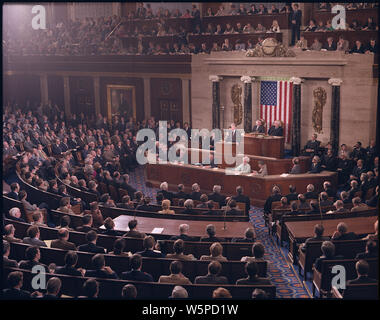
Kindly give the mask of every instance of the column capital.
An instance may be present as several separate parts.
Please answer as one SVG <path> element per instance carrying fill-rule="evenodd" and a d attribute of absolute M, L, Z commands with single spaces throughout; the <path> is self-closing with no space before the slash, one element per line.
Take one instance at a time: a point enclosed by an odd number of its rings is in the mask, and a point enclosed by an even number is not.
<path fill-rule="evenodd" d="M 251 83 L 256 79 L 253 77 L 247 76 L 243 76 L 239 79 L 243 82 L 246 83 Z"/>
<path fill-rule="evenodd" d="M 342 79 L 338 78 L 330 78 L 328 81 L 329 84 L 333 86 L 340 86 L 343 81 Z"/>
<path fill-rule="evenodd" d="M 210 75 L 209 78 L 210 81 L 214 82 L 218 82 L 222 80 L 223 78 L 217 75 Z"/>
<path fill-rule="evenodd" d="M 300 85 L 303 81 L 303 79 L 298 77 L 291 77 L 289 81 L 296 85 Z"/>

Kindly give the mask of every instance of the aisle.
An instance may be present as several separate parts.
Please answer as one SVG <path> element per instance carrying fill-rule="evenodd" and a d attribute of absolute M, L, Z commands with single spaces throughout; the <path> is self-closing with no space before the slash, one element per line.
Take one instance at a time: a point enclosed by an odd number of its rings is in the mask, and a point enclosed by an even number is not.
<path fill-rule="evenodd" d="M 254 226 L 258 240 L 264 244 L 266 250 L 265 259 L 269 262 L 268 271 L 269 277 L 274 285 L 275 284 L 277 288 L 277 296 L 280 298 L 310 298 L 308 292 L 303 285 L 300 277 L 291 264 L 287 262 L 286 257 L 287 253 L 286 250 L 281 250 L 269 235 L 267 229 L 264 224 L 264 220 L 262 216 L 262 209 L 251 206 L 250 215 L 250 221 Z M 143 191 L 144 194 L 149 196 L 152 198 L 152 202 L 155 202 L 156 193 L 155 189 L 149 188 L 145 185 L 144 167 L 139 167 L 135 169 L 135 171 L 130 173 L 130 183 L 137 189 Z"/>

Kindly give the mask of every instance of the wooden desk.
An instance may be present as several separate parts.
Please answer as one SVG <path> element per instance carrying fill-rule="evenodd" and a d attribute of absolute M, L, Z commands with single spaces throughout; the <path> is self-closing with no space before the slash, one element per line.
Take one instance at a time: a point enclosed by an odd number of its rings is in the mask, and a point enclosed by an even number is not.
<path fill-rule="evenodd" d="M 333 186 L 336 185 L 337 177 L 337 173 L 325 171 L 319 174 L 306 174 L 288 175 L 284 177 L 280 175 L 272 175 L 264 177 L 259 177 L 248 175 L 226 175 L 224 169 L 213 169 L 190 165 L 184 165 L 167 163 L 169 164 L 146 164 L 145 169 L 146 181 L 149 186 L 158 187 L 164 181 L 168 182 L 170 190 L 177 191 L 177 185 L 180 183 L 184 184 L 186 191 L 191 191 L 191 186 L 194 182 L 200 184 L 202 192 L 208 193 L 211 192 L 214 185 L 222 185 L 222 194 L 235 194 L 237 185 L 243 186 L 245 195 L 249 196 L 254 205 L 263 206 L 266 200 L 271 194 L 274 185 L 278 185 L 281 189 L 283 193 L 287 193 L 290 184 L 296 187 L 298 192 L 304 192 L 308 184 L 314 184 L 317 192 L 322 191 L 322 185 L 324 181 L 330 181 Z"/>
<path fill-rule="evenodd" d="M 189 224 L 190 228 L 188 234 L 189 236 L 198 237 L 206 236 L 206 226 L 211 223 L 216 227 L 216 236 L 226 238 L 243 237 L 246 229 L 253 226 L 248 222 L 226 222 L 227 229 L 223 231 L 224 221 L 199 221 L 177 220 L 157 218 L 137 217 L 139 232 L 152 233 L 154 228 L 163 228 L 164 230 L 159 234 L 170 236 L 179 234 L 179 226 L 182 224 Z M 116 230 L 127 231 L 129 221 L 134 217 L 122 215 L 114 219 Z"/>
<path fill-rule="evenodd" d="M 258 163 L 259 161 L 263 161 L 267 166 L 268 173 L 271 175 L 279 175 L 290 171 L 293 165 L 292 163 L 292 159 L 281 159 L 270 157 L 259 156 L 251 155 L 245 155 L 249 157 L 251 169 L 257 171 L 259 170 Z M 198 161 L 196 162 L 202 163 L 202 159 L 205 158 L 209 151 L 200 149 L 192 148 L 187 149 L 188 155 L 188 163 L 191 164 L 192 163 L 191 158 L 192 153 L 198 154 Z M 301 173 L 306 173 L 310 168 L 310 163 L 311 157 L 301 156 L 297 158 L 301 159 L 300 160 Z M 217 166 L 223 169 L 229 167 L 235 167 L 235 164 L 227 164 L 222 156 L 211 150 L 211 153 L 215 154 L 215 159 L 220 158 L 222 163 Z M 242 162 L 243 155 L 237 155 L 237 162 L 240 163 Z"/>
<path fill-rule="evenodd" d="M 322 221 L 324 228 L 324 236 L 332 236 L 336 230 L 337 226 L 340 222 L 344 222 L 347 224 L 349 232 L 354 232 L 358 235 L 364 235 L 374 232 L 374 223 L 378 218 L 377 214 L 372 216 L 359 217 L 349 218 L 339 218 L 335 219 L 323 220 Z M 297 255 L 298 245 L 304 242 L 308 237 L 313 237 L 314 233 L 314 226 L 320 222 L 320 220 L 313 220 L 309 221 L 303 221 L 285 222 L 286 227 L 289 235 L 289 251 L 288 255 L 292 262 L 297 264 Z"/>

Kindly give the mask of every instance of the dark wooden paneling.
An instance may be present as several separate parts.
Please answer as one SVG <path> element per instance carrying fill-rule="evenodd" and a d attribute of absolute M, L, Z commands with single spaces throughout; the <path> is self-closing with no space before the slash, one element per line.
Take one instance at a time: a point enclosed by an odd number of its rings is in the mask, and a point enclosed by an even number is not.
<path fill-rule="evenodd" d="M 13 101 L 17 103 L 23 108 L 28 100 L 30 101 L 30 106 L 34 108 L 36 103 L 37 104 L 41 102 L 41 96 L 40 77 L 36 75 L 4 75 L 3 78 L 4 83 L 3 84 L 4 93 L 3 100 L 4 102 L 9 101 Z"/>
<path fill-rule="evenodd" d="M 182 122 L 182 84 L 180 79 L 171 79 L 155 78 L 151 80 L 151 112 L 153 116 L 157 119 L 166 120 L 178 120 Z"/>
<path fill-rule="evenodd" d="M 58 106 L 64 109 L 64 88 L 63 77 L 59 76 L 52 75 L 48 76 L 48 96 L 51 101 L 58 104 Z"/>
<path fill-rule="evenodd" d="M 101 112 L 104 116 L 107 115 L 107 85 L 113 84 L 116 85 L 127 85 L 134 86 L 136 91 L 136 116 L 137 120 L 141 120 L 145 118 L 144 109 L 144 84 L 142 78 L 126 78 L 104 77 L 100 77 L 100 90 L 101 108 Z"/>
<path fill-rule="evenodd" d="M 70 85 L 70 101 L 71 113 L 75 113 L 78 114 L 82 112 L 89 118 L 96 116 L 94 101 L 94 94 L 93 77 L 70 77 L 69 81 Z"/>

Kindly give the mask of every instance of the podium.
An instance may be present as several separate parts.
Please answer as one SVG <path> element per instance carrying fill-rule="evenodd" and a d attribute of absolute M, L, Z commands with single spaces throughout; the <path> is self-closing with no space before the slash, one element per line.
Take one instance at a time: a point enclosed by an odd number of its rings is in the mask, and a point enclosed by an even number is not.
<path fill-rule="evenodd" d="M 269 136 L 249 133 L 244 135 L 244 154 L 250 156 L 258 156 L 274 158 L 281 159 L 284 157 L 284 137 L 273 136 Z M 225 145 L 229 145 L 232 150 L 232 155 L 235 156 L 237 147 L 235 142 L 229 142 L 223 141 L 217 143 L 222 145 L 221 151 L 224 152 Z"/>

